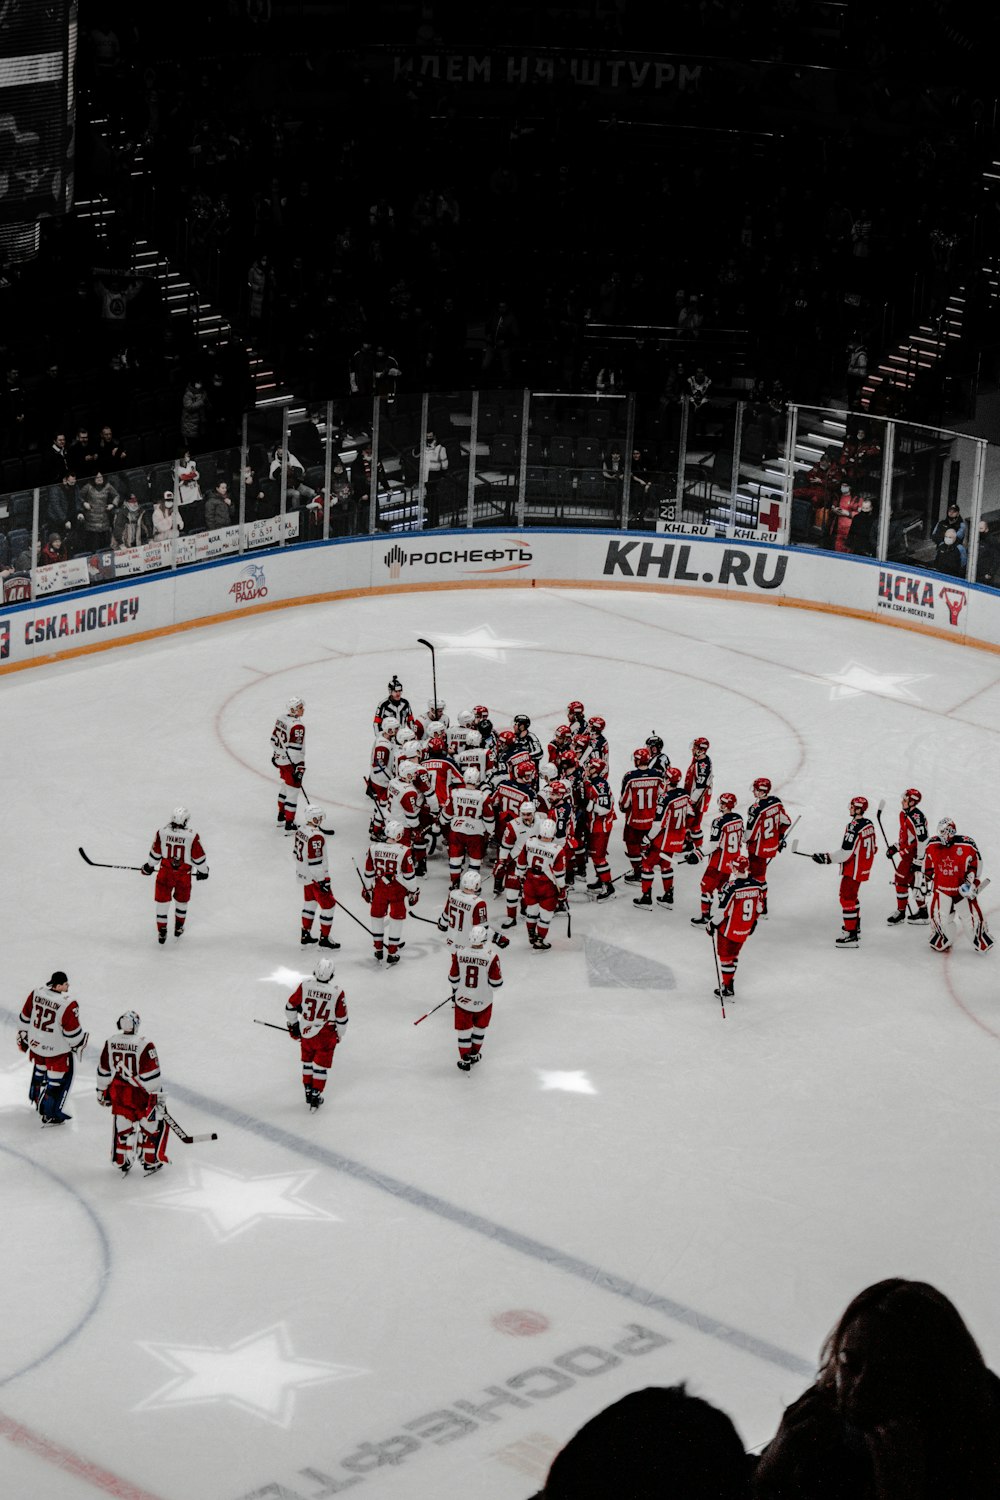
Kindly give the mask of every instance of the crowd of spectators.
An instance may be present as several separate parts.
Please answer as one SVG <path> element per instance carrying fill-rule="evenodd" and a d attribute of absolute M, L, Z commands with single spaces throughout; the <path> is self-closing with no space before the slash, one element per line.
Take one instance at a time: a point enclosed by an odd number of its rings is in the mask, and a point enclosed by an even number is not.
<path fill-rule="evenodd" d="M 785 1412 L 777 1432 L 758 1457 L 747 1455 L 729 1416 L 679 1386 L 633 1392 L 590 1420 L 554 1458 L 545 1486 L 532 1500 L 733 1500 L 991 1500 L 1000 1490 L 1000 1380 L 989 1368 L 957 1309 L 938 1289 L 926 1283 L 892 1278 L 867 1287 L 850 1302 L 823 1346 L 817 1378 Z"/>

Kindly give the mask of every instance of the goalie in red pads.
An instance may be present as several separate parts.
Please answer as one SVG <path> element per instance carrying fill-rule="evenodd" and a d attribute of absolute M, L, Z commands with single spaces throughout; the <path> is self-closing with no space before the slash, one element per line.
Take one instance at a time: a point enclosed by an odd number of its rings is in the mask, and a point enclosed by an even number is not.
<path fill-rule="evenodd" d="M 169 1126 L 162 1109 L 162 1095 L 159 1090 L 160 1069 L 156 1046 L 140 1033 L 141 1017 L 133 1010 L 128 1010 L 117 1019 L 117 1033 L 104 1042 L 97 1070 L 97 1098 L 100 1105 L 113 1109 L 113 1139 L 112 1162 L 125 1176 L 140 1157 L 146 1176 L 158 1171 L 170 1161 L 166 1154 Z"/>
<path fill-rule="evenodd" d="M 958 834 L 953 820 L 945 818 L 938 825 L 937 836 L 929 841 L 924 857 L 924 873 L 926 887 L 930 894 L 930 916 L 934 931 L 929 943 L 937 952 L 947 952 L 953 943 L 944 926 L 945 922 L 958 917 L 965 901 L 971 922 L 973 944 L 979 952 L 987 952 L 992 948 L 994 940 L 990 934 L 978 900 L 978 894 L 983 884 L 979 877 L 980 853 L 976 844 L 970 837 Z"/>

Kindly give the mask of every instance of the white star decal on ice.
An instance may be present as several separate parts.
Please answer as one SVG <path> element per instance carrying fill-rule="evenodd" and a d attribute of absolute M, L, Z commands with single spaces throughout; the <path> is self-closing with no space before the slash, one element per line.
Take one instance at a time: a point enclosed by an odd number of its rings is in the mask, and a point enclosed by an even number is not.
<path fill-rule="evenodd" d="M 310 1171 L 247 1177 L 212 1166 L 195 1166 L 190 1169 L 191 1182 L 159 1193 L 147 1200 L 150 1206 L 163 1207 L 201 1214 L 205 1218 L 219 1241 L 229 1240 L 267 1219 L 311 1220 L 340 1222 L 337 1215 L 305 1202 L 298 1195 L 317 1173 Z"/>
<path fill-rule="evenodd" d="M 294 990 L 303 979 L 309 976 L 287 967 L 278 967 L 270 975 L 260 977 L 258 982 L 270 982 Z"/>
<path fill-rule="evenodd" d="M 837 673 L 794 674 L 808 680 L 818 680 L 832 683 L 830 697 L 832 701 L 868 693 L 913 702 L 922 702 L 921 696 L 910 691 L 907 685 L 928 679 L 931 674 L 895 673 L 876 671 L 853 660 Z"/>
<path fill-rule="evenodd" d="M 583 1071 L 556 1071 L 536 1070 L 543 1091 L 557 1090 L 595 1095 L 596 1090 Z"/>
<path fill-rule="evenodd" d="M 292 1420 L 296 1391 L 307 1386 L 355 1377 L 366 1372 L 358 1368 L 294 1356 L 285 1324 L 278 1324 L 228 1347 L 142 1342 L 138 1345 L 174 1372 L 172 1378 L 133 1408 L 139 1411 L 224 1402 L 286 1428 Z"/>
<path fill-rule="evenodd" d="M 530 641 L 498 636 L 489 624 L 485 624 L 459 635 L 440 635 L 435 643 L 444 651 L 474 655 L 490 661 L 501 662 L 506 660 L 507 649 L 530 647 L 536 643 Z"/>

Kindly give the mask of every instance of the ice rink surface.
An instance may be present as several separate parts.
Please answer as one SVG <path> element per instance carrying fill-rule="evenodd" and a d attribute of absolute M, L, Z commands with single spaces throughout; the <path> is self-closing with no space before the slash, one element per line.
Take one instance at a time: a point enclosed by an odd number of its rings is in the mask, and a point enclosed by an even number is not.
<path fill-rule="evenodd" d="M 838 951 L 837 873 L 784 853 L 772 868 L 770 916 L 746 946 L 725 1021 L 719 1011 L 710 943 L 696 927 L 698 871 L 681 865 L 674 913 L 635 911 L 630 886 L 599 907 L 574 896 L 571 940 L 557 917 L 552 952 L 535 953 L 517 928 L 479 1069 L 460 1074 L 448 1007 L 415 1028 L 414 1019 L 447 994 L 444 938 L 412 921 L 398 969 L 375 969 L 367 936 L 338 911 L 333 929 L 351 1020 L 318 1115 L 305 1110 L 294 1043 L 252 1020 L 282 1022 L 285 997 L 311 965 L 298 942 L 300 900 L 289 841 L 276 831 L 269 732 L 290 691 L 306 698 L 308 793 L 330 811 L 334 892 L 365 917 L 352 857 L 363 860 L 369 814 L 363 793 L 374 707 L 395 671 L 420 712 L 432 690 L 424 635 L 438 643 L 439 690 L 451 711 L 483 701 L 500 727 L 525 711 L 545 741 L 575 696 L 607 719 L 614 786 L 652 729 L 682 766 L 695 734 L 711 738 L 716 793 L 731 788 L 745 812 L 754 776 L 769 774 L 791 810 L 803 849 L 836 849 L 854 793 L 884 799 L 891 831 L 904 787 L 920 786 L 932 828 L 945 813 L 981 843 L 987 875 L 1000 838 L 998 658 L 903 631 L 789 608 L 621 591 L 492 591 L 409 595 L 282 610 L 22 673 L 2 680 L 4 993 L 0 1001 L 1 1326 L 0 1467 L 6 1493 L 69 1500 L 101 1493 L 133 1500 L 314 1500 L 343 1492 L 410 1500 L 521 1500 L 541 1484 L 550 1456 L 585 1419 L 631 1388 L 679 1381 L 730 1412 L 749 1448 L 764 1442 L 809 1378 L 824 1336 L 851 1295 L 892 1274 L 934 1281 L 957 1303 L 995 1369 L 1000 1362 L 998 1162 L 999 948 L 982 957 L 962 935 L 945 959 L 929 950 L 925 928 L 888 929 L 890 867 L 881 853 L 862 897 L 862 949 Z M 98 1047 L 128 1006 L 159 1048 L 169 1106 L 189 1132 L 218 1131 L 216 1143 L 170 1145 L 171 1167 L 149 1180 L 110 1167 L 110 1119 L 93 1097 Z M 92 1038 L 68 1102 L 72 1123 L 44 1131 L 27 1101 L 29 1067 L 14 1046 L 14 1020 L 25 994 L 63 967 Z M 195 887 L 184 940 L 156 946 L 151 881 L 87 867 L 78 856 L 140 865 L 155 829 L 184 801 L 207 849 L 212 879 Z M 448 883 L 440 856 L 423 884 L 420 915 L 436 916 Z"/>

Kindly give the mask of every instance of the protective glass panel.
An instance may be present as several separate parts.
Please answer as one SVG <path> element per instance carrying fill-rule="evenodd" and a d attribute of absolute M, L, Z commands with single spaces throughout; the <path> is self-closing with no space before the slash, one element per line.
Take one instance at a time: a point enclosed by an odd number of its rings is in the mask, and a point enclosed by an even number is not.
<path fill-rule="evenodd" d="M 628 400 L 623 396 L 607 395 L 535 393 L 531 399 L 526 447 L 525 522 L 530 525 L 616 526 L 620 523 L 626 470 Z"/>
<path fill-rule="evenodd" d="M 891 516 L 886 560 L 929 569 L 963 581 L 968 578 L 977 445 L 970 439 L 928 427 L 897 423 L 891 463 Z"/>
<path fill-rule="evenodd" d="M 523 389 L 508 389 L 480 393 L 478 412 L 476 484 L 474 493 L 473 524 L 479 526 L 503 526 L 512 524 L 517 518 L 523 420 Z"/>

